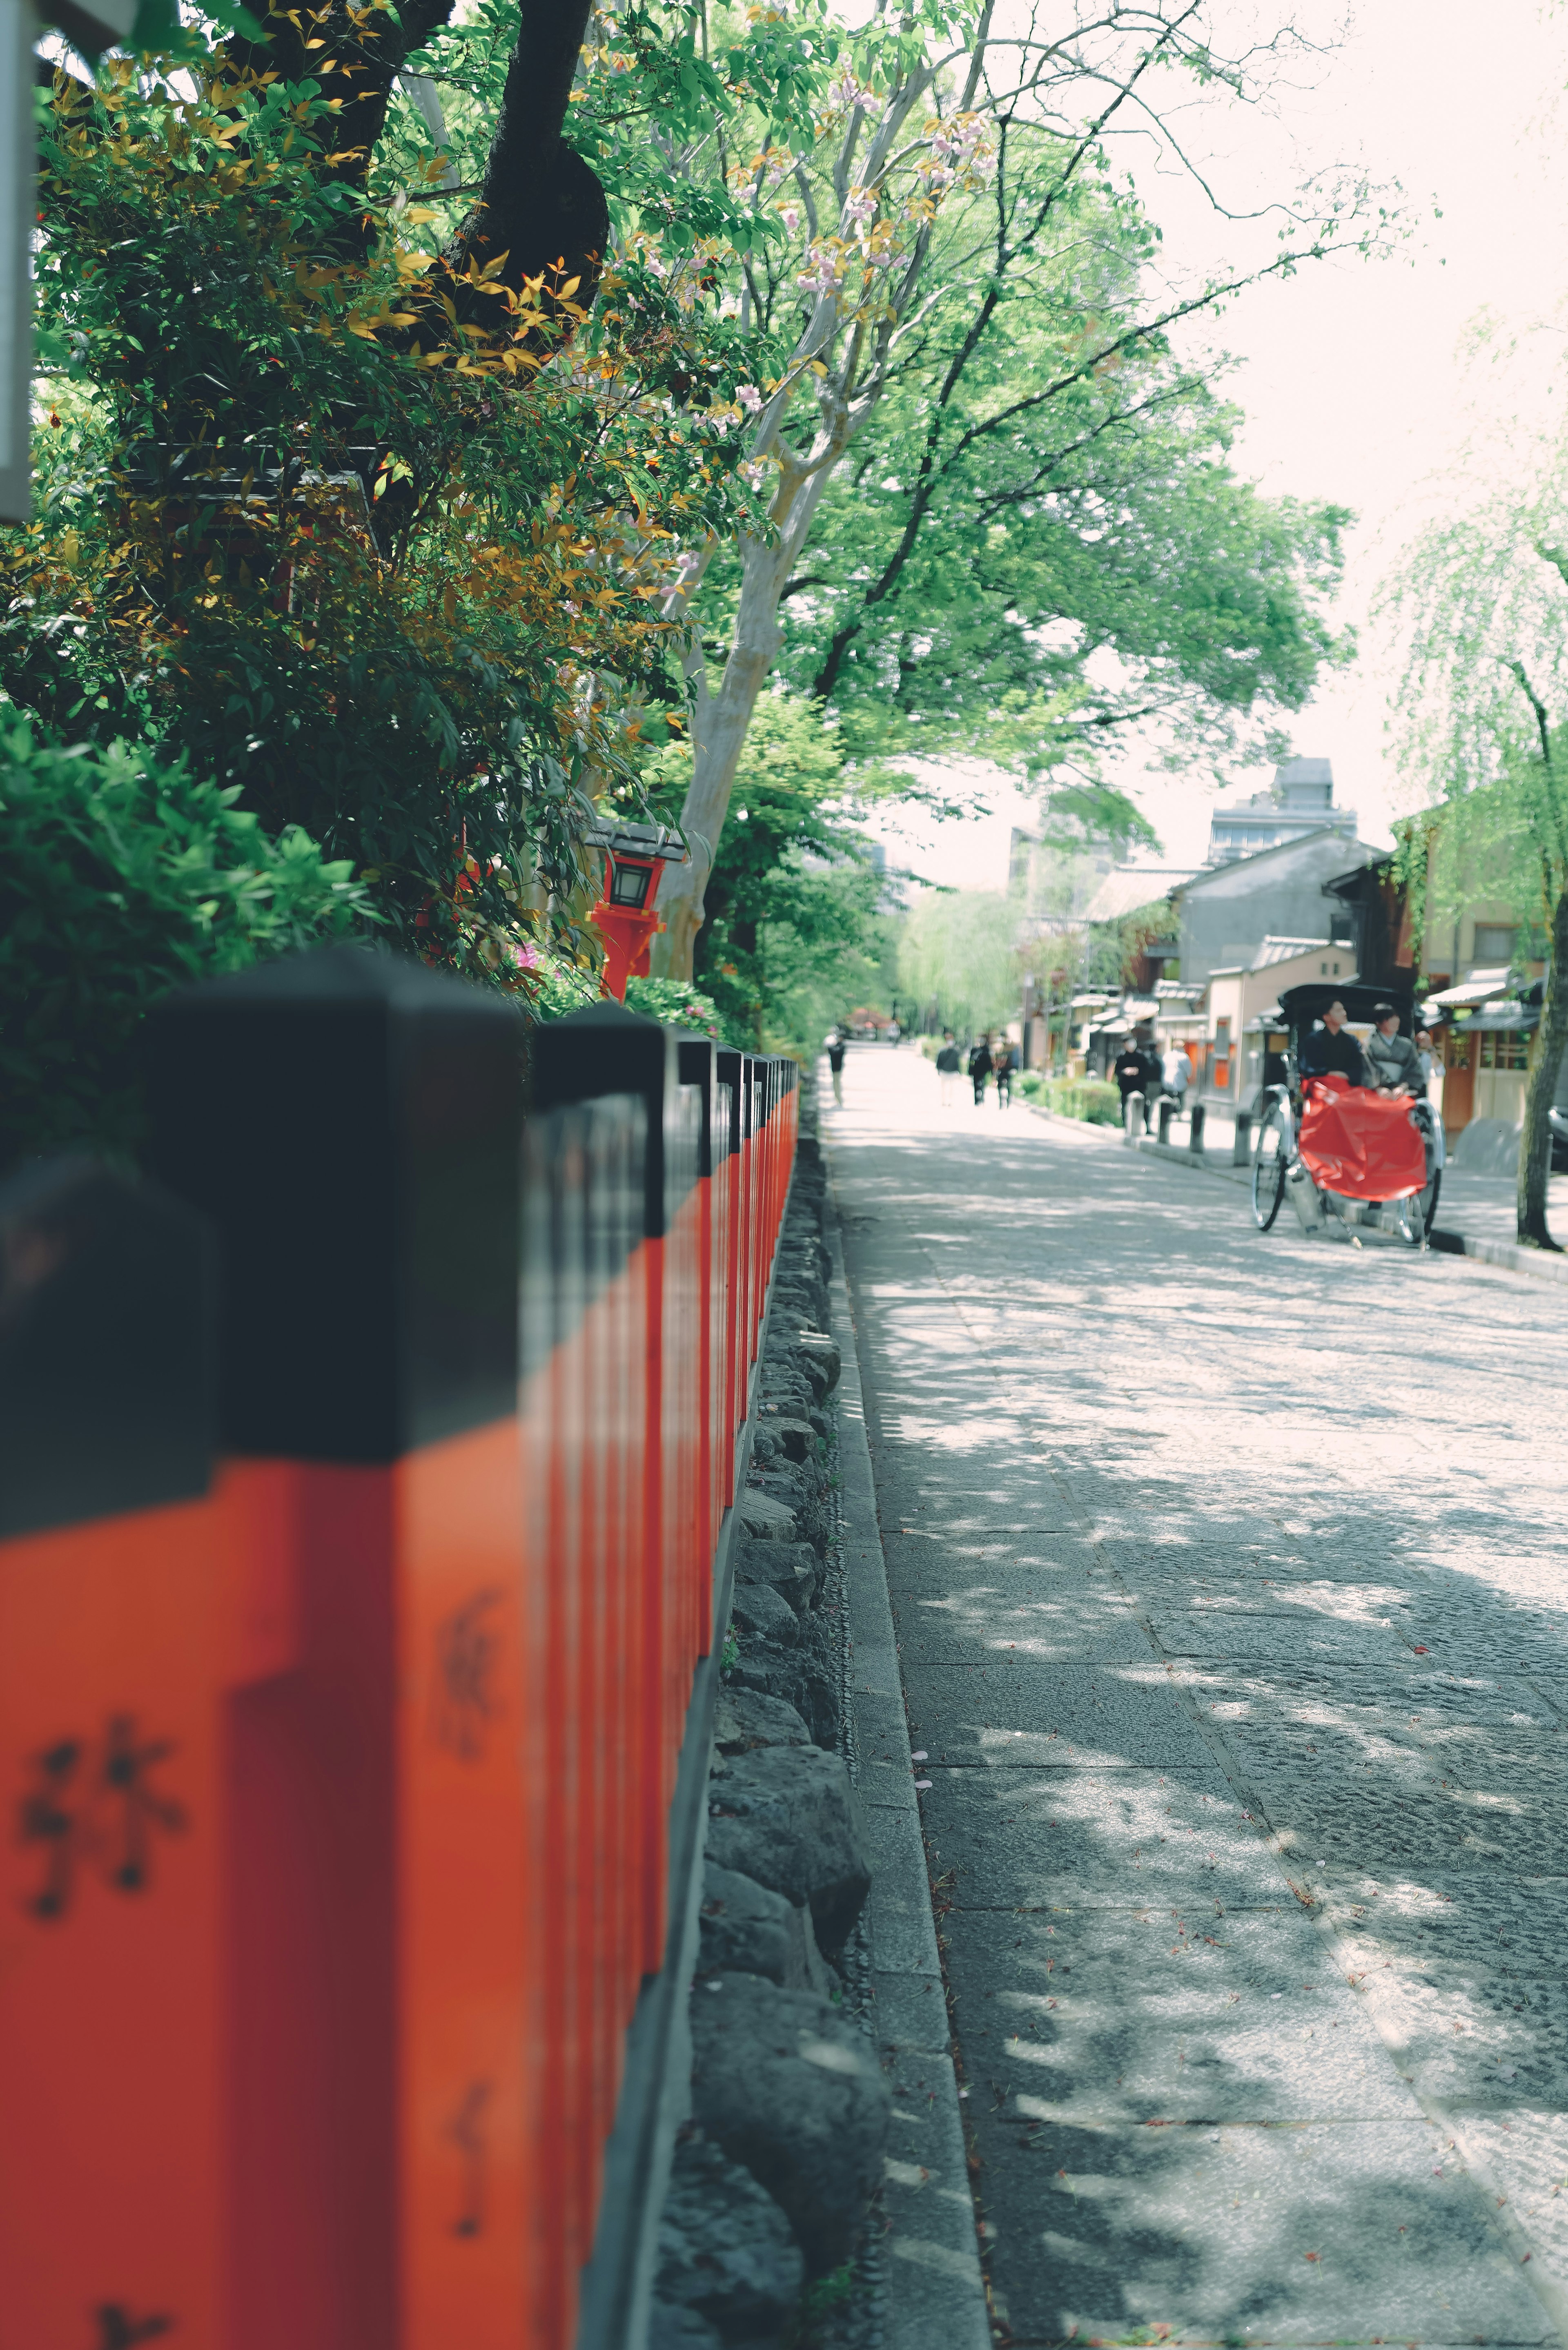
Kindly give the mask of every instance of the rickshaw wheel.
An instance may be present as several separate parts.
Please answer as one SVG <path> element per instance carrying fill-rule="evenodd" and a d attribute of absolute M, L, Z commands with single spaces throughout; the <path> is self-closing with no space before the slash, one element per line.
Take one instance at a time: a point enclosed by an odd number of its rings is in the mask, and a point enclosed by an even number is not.
<path fill-rule="evenodd" d="M 1441 1175 L 1436 1171 L 1425 1191 L 1397 1203 L 1394 1222 L 1399 1236 L 1410 1246 L 1420 1247 L 1428 1243 L 1440 1191 Z M 1419 1205 L 1419 1225 L 1411 1213 L 1411 1209 Z"/>
<path fill-rule="evenodd" d="M 1271 1230 L 1283 1200 L 1287 1160 L 1285 1123 L 1276 1104 L 1266 1113 L 1259 1128 L 1251 1174 L 1251 1205 L 1255 1222 L 1261 1232 Z"/>

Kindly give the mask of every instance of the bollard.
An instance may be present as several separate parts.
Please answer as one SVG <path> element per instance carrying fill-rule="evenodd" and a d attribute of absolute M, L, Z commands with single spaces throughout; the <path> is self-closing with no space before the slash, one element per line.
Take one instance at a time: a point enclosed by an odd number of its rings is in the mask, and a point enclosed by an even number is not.
<path fill-rule="evenodd" d="M 1204 1151 L 1204 1139 L 1205 1106 L 1200 1100 L 1191 1106 L 1189 1116 L 1189 1149 L 1195 1156 L 1202 1156 Z"/>
<path fill-rule="evenodd" d="M 1161 1098 L 1158 1105 L 1158 1139 L 1162 1147 L 1169 1147 L 1170 1127 L 1178 1107 L 1172 1097 L 1166 1096 Z"/>
<path fill-rule="evenodd" d="M 1144 1128 L 1146 1107 L 1145 1097 L 1141 1092 L 1135 1091 L 1128 1094 L 1124 1102 L 1124 1141 L 1127 1147 L 1137 1148 Z"/>
<path fill-rule="evenodd" d="M 1235 1116 L 1235 1128 L 1231 1163 L 1238 1167 L 1251 1166 L 1251 1116 L 1250 1112 L 1239 1109 Z"/>

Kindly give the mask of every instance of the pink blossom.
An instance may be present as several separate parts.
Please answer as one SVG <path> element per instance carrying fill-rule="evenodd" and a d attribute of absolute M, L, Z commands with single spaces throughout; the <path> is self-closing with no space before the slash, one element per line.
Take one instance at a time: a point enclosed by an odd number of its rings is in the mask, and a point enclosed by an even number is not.
<path fill-rule="evenodd" d="M 763 403 L 762 392 L 755 386 L 745 384 L 737 387 L 736 399 L 748 414 L 753 416 L 759 413 Z"/>

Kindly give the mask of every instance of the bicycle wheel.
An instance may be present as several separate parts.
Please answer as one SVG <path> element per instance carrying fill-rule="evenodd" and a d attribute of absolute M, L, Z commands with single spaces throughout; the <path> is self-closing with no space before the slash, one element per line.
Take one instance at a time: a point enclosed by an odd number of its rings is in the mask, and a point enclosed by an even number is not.
<path fill-rule="evenodd" d="M 1285 1122 L 1277 1104 L 1267 1111 L 1258 1129 L 1251 1175 L 1251 1205 L 1255 1223 L 1261 1232 L 1270 1231 L 1282 1203 L 1289 1153 Z"/>
<path fill-rule="evenodd" d="M 1429 1240 L 1435 1222 L 1441 1186 L 1441 1170 L 1436 1170 L 1432 1174 L 1426 1191 L 1422 1196 L 1423 1219 L 1426 1234 Z"/>

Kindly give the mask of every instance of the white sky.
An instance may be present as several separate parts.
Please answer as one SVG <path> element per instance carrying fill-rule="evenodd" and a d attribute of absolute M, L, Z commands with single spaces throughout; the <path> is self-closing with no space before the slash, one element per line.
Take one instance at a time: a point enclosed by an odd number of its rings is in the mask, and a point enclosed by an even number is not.
<path fill-rule="evenodd" d="M 1568 163 L 1562 96 L 1568 84 L 1568 9 L 1528 0 L 1363 0 L 1333 53 L 1291 71 L 1292 87 L 1272 111 L 1203 105 L 1188 115 L 1182 134 L 1233 209 L 1290 191 L 1311 172 L 1360 163 L 1376 182 L 1399 182 L 1411 234 L 1392 260 L 1322 263 L 1243 296 L 1209 334 L 1240 361 L 1226 386 L 1248 419 L 1234 462 L 1270 492 L 1331 499 L 1356 512 L 1337 618 L 1358 627 L 1362 653 L 1353 671 L 1336 673 L 1291 728 L 1296 753 L 1333 758 L 1338 802 L 1359 810 L 1363 838 L 1386 840 L 1390 816 L 1410 805 L 1386 745 L 1386 662 L 1366 614 L 1376 587 L 1429 502 L 1496 376 L 1494 364 L 1474 355 L 1473 326 L 1489 315 L 1500 337 L 1527 332 L 1568 293 Z M 1001 777 L 992 816 L 968 824 L 880 826 L 892 860 L 961 888 L 1003 887 L 1010 827 L 1030 822 L 1030 806 Z M 1163 230 L 1170 263 L 1193 275 L 1245 255 L 1273 233 L 1224 222 L 1141 140 L 1120 152 Z M 1170 863 L 1199 863 L 1206 846 L 1214 778 L 1147 776 L 1135 762 L 1116 777 L 1150 815 Z M 1297 20 L 1321 38 L 1331 37 L 1338 12 L 1308 0 Z M 1224 797 L 1267 784 L 1269 769 L 1221 779 Z M 1554 355 L 1557 338 L 1536 336 Z"/>

